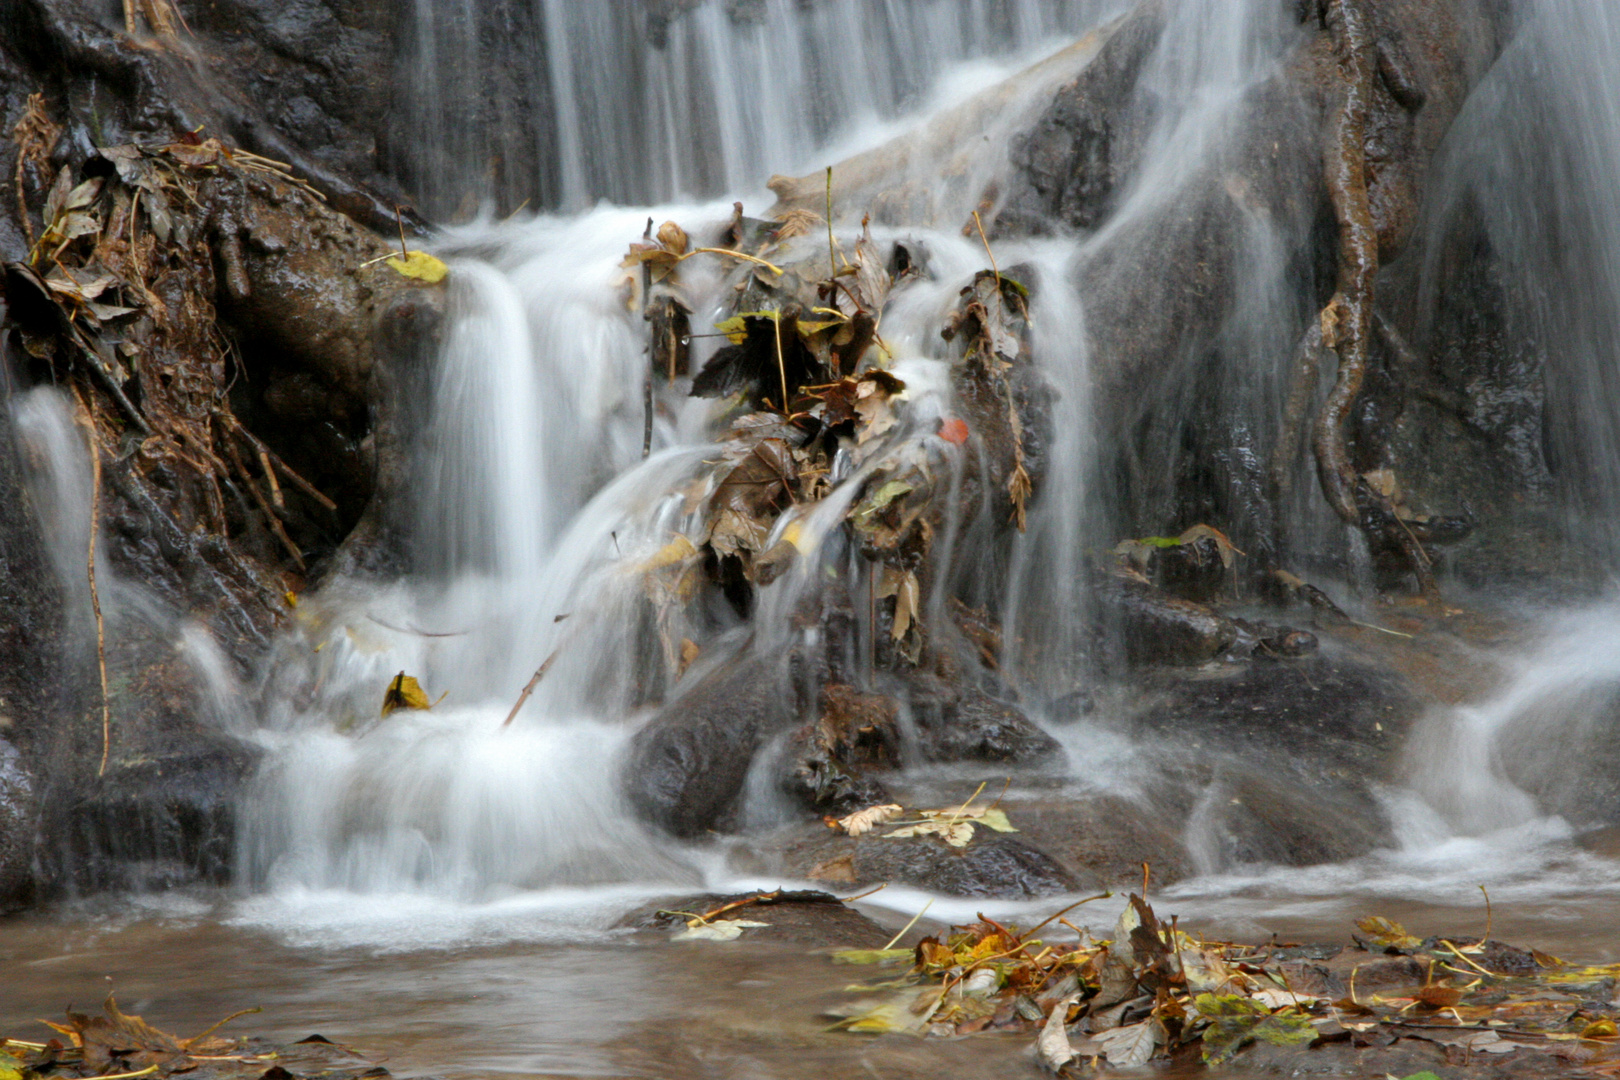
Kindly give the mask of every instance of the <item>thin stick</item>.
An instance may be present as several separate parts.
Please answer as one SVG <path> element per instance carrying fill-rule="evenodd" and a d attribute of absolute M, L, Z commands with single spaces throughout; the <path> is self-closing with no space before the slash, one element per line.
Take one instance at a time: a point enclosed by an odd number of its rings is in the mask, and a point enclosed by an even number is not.
<path fill-rule="evenodd" d="M 832 221 L 832 181 L 833 169 L 829 165 L 826 169 L 826 219 L 829 248 L 829 265 L 830 277 L 836 277 L 837 273 L 835 244 Z"/>
<path fill-rule="evenodd" d="M 1078 907 L 1093 901 L 1110 898 L 1113 894 L 1110 890 L 1103 893 L 1084 898 L 1060 910 L 1023 934 L 1019 940 L 1026 940 L 1043 928 L 1053 922 L 1061 920 L 1063 916 Z"/>
<path fill-rule="evenodd" d="M 758 264 L 766 268 L 779 277 L 784 273 L 782 269 L 763 259 L 730 249 L 699 247 L 677 257 L 676 261 L 680 262 L 699 253 L 706 253 L 736 258 Z"/>
<path fill-rule="evenodd" d="M 1142 866 L 1143 876 L 1142 897 L 1145 902 L 1148 894 L 1150 875 L 1150 865 L 1147 861 L 1143 861 Z"/>
<path fill-rule="evenodd" d="M 258 455 L 262 470 L 270 487 L 272 504 L 279 510 L 285 511 L 285 503 L 280 486 L 276 479 L 267 451 L 261 450 Z"/>
<path fill-rule="evenodd" d="M 301 553 L 285 530 L 270 504 L 254 481 L 234 443 L 226 438 L 225 446 L 229 456 L 250 495 L 263 514 L 268 527 L 277 538 L 301 571 L 307 568 Z"/>
<path fill-rule="evenodd" d="M 156 1063 L 144 1069 L 104 1075 L 100 1080 L 133 1080 L 133 1078 L 143 1077 L 151 1075 L 157 1071 L 159 1067 Z"/>
<path fill-rule="evenodd" d="M 934 900 L 930 899 L 924 906 L 880 951 L 891 949 L 903 938 L 931 907 Z M 829 168 L 829 176 L 831 171 Z"/>
<path fill-rule="evenodd" d="M 785 368 L 780 328 L 780 308 L 772 311 L 777 362 L 782 392 L 782 409 L 783 415 L 789 415 L 788 390 L 785 375 Z"/>
<path fill-rule="evenodd" d="M 543 678 L 557 658 L 561 645 L 548 656 L 523 689 L 520 696 L 502 725 L 503 728 L 510 726 L 518 713 L 529 698 L 537 685 Z"/>
<path fill-rule="evenodd" d="M 245 1015 L 254 1014 L 262 1012 L 262 1007 L 256 1006 L 235 1012 L 218 1021 L 199 1034 L 181 1044 L 183 1050 L 188 1050 L 204 1038 L 231 1021 Z"/>
<path fill-rule="evenodd" d="M 847 904 L 855 902 L 866 898 L 888 887 L 889 882 L 885 882 L 864 893 L 849 897 L 841 898 L 840 902 Z"/>
<path fill-rule="evenodd" d="M 978 210 L 974 210 L 972 215 L 988 257 L 997 282 L 998 294 L 999 299 L 1002 286 L 1002 279 L 994 256 L 983 228 Z"/>
<path fill-rule="evenodd" d="M 987 786 L 988 780 L 981 783 L 975 791 L 956 811 L 946 822 L 947 833 L 966 812 L 969 806 Z"/>
<path fill-rule="evenodd" d="M 644 382 L 644 432 L 643 445 L 641 457 L 645 461 L 650 455 L 654 426 L 654 390 L 652 377 L 649 372 Z M 673 359 L 670 364 L 673 368 Z"/>
<path fill-rule="evenodd" d="M 1484 942 L 1489 940 L 1492 928 L 1492 911 L 1491 904 L 1488 892 L 1483 884 L 1478 886 L 1483 895 L 1486 908 L 1487 922 L 1486 928 L 1481 940 L 1482 946 Z"/>
<path fill-rule="evenodd" d="M 290 467 L 277 455 L 242 425 L 234 415 L 227 414 L 228 423 L 232 430 L 239 434 L 260 456 L 268 456 L 270 462 L 276 466 L 286 478 L 329 511 L 335 511 L 337 507 L 336 503 L 318 490 L 315 486 Z"/>
<path fill-rule="evenodd" d="M 770 892 L 761 893 L 739 900 L 729 902 L 696 917 L 699 922 L 707 923 L 721 915 L 757 903 L 773 903 L 781 896 L 781 889 L 777 889 Z"/>
<path fill-rule="evenodd" d="M 401 259 L 408 262 L 409 255 L 403 223 L 401 208 L 397 203 L 394 207 L 396 216 L 396 223 L 398 228 L 401 245 Z"/>
<path fill-rule="evenodd" d="M 78 422 L 84 426 L 89 447 L 92 475 L 92 492 L 87 550 L 87 575 L 96 629 L 98 666 L 100 679 L 102 722 L 102 751 L 97 777 L 104 776 L 110 753 L 110 709 L 103 614 L 99 599 L 95 562 L 99 515 L 101 476 L 98 441 L 96 437 L 94 419 L 84 399 L 75 385 L 74 392 L 79 409 Z"/>

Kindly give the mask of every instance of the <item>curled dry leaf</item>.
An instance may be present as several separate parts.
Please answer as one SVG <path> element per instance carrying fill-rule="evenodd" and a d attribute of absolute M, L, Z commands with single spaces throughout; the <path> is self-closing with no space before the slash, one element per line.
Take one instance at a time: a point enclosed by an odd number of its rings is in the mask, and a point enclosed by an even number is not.
<path fill-rule="evenodd" d="M 745 929 L 766 927 L 771 924 L 749 920 L 725 920 L 719 919 L 705 922 L 693 918 L 682 930 L 673 933 L 671 941 L 693 941 L 697 940 L 718 941 L 730 941 L 739 938 Z"/>
<path fill-rule="evenodd" d="M 885 838 L 918 838 L 928 836 L 937 836 L 953 847 L 965 847 L 971 842 L 974 832 L 972 823 L 964 821 L 930 820 L 922 823 L 904 827 L 885 834 Z"/>
<path fill-rule="evenodd" d="M 1068 1038 L 1066 1026 L 1069 1009 L 1078 1001 L 1079 995 L 1071 995 L 1055 1003 L 1043 1026 L 1037 1040 L 1037 1051 L 1043 1066 L 1054 1072 L 1058 1072 L 1077 1056 Z"/>
<path fill-rule="evenodd" d="M 854 812 L 842 818 L 827 819 L 829 827 L 838 828 L 853 837 L 861 836 L 878 826 L 899 817 L 903 812 L 903 808 L 897 804 L 885 804 L 870 807 Z"/>

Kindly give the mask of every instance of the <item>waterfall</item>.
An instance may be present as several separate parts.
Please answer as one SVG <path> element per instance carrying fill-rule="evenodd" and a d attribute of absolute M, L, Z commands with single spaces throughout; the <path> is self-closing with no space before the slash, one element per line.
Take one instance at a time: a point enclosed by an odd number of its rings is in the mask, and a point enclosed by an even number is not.
<path fill-rule="evenodd" d="M 580 210 L 599 200 L 636 205 L 757 190 L 773 172 L 793 173 L 812 166 L 814 151 L 871 124 L 914 111 L 967 63 L 991 55 L 1016 55 L 1091 27 L 1123 0 L 763 0 L 585 4 L 551 0 L 528 5 L 517 0 L 441 4 L 417 0 L 397 157 L 432 211 L 452 215 L 489 197 L 502 206 Z"/>
<path fill-rule="evenodd" d="M 793 617 L 815 574 L 853 569 L 856 557 L 832 536 L 862 474 L 846 460 L 824 505 L 779 521 L 773 543 L 792 521 L 807 557 L 760 593 L 751 619 L 716 609 L 706 638 L 675 616 L 648 616 L 643 570 L 697 521 L 695 505 L 716 487 L 720 409 L 662 385 L 644 447 L 645 330 L 622 257 L 650 219 L 717 235 L 738 197 L 759 214 L 770 174 L 803 174 L 900 132 L 1115 17 L 1126 5 L 1095 0 L 776 0 L 634 4 L 417 3 L 409 109 L 419 127 L 394 153 L 437 211 L 460 220 L 436 241 L 451 270 L 449 327 L 416 463 L 415 575 L 401 582 L 335 581 L 302 606 L 267 671 L 260 738 L 272 752 L 242 829 L 242 863 L 252 883 L 288 890 L 415 891 L 474 900 L 540 886 L 714 879 L 705 852 L 648 837 L 623 803 L 616 780 L 630 735 L 668 694 L 693 644 L 698 675 L 749 649 L 781 657 L 801 632 Z M 1195 438 L 1229 445 L 1215 502 L 1240 519 L 1276 455 L 1298 338 L 1320 302 L 1296 256 L 1314 222 L 1271 213 L 1232 163 L 1245 145 L 1300 121 L 1272 92 L 1306 31 L 1276 0 L 1185 0 L 1171 5 L 1133 89 L 1141 136 L 1103 218 L 1064 236 L 995 241 L 995 256 L 1032 286 L 1034 352 L 1054 393 L 1047 484 L 1023 535 L 998 547 L 973 507 L 951 515 L 938 550 L 976 553 L 922 602 L 937 617 L 949 594 L 995 604 L 1003 615 L 1008 675 L 1076 757 L 1098 738 L 1073 703 L 1087 676 L 1087 553 L 1210 510 L 1181 491 L 1179 454 Z M 1519 38 L 1460 119 L 1423 224 L 1434 251 L 1470 204 L 1504 207 L 1485 216 L 1514 320 L 1552 351 L 1547 406 L 1569 423 L 1510 433 L 1575 489 L 1587 523 L 1620 520 L 1620 418 L 1612 352 L 1620 333 L 1620 211 L 1600 194 L 1620 168 L 1620 95 L 1607 92 L 1620 19 L 1570 0 L 1526 0 Z M 1414 743 L 1408 792 L 1449 836 L 1514 825 L 1548 812 L 1531 726 L 1611 703 L 1615 658 L 1569 644 L 1614 614 L 1604 608 L 1534 662 L 1500 701 L 1432 719 Z M 898 289 L 882 325 L 894 372 L 908 384 L 908 422 L 888 437 L 896 448 L 925 437 L 949 411 L 950 378 L 939 331 L 990 242 L 956 229 L 972 203 L 937 214 L 949 227 L 873 227 L 876 242 L 926 248 L 933 278 Z M 1175 230 L 1214 232 L 1233 287 L 1225 316 L 1131 368 L 1130 339 L 1183 329 L 1155 255 Z M 1302 568 L 1351 576 L 1366 547 L 1299 484 L 1279 513 Z M 694 260 L 683 268 L 692 309 L 694 367 L 715 352 L 709 328 L 731 312 L 731 284 L 718 264 Z M 1188 842 L 1201 871 L 1224 869 L 1210 853 L 1227 793 L 1217 782 L 1195 796 Z M 378 716 L 383 691 L 400 672 L 418 678 L 435 708 Z M 1419 311 L 1433 310 L 1446 289 L 1435 260 L 1413 270 Z M 1430 782 L 1440 760 L 1473 762 L 1468 789 Z M 1111 769 L 1151 771 L 1117 741 L 1107 744 Z M 800 239 L 789 255 L 827 250 L 816 235 Z M 839 220 L 839 243 L 851 248 L 855 220 Z M 1548 93 L 1523 99 L 1531 78 Z"/>

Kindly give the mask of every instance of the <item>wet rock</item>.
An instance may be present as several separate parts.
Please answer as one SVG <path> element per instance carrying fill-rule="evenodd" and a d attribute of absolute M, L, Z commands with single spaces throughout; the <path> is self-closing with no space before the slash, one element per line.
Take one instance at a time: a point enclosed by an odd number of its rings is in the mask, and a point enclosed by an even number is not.
<path fill-rule="evenodd" d="M 621 779 L 633 809 L 644 819 L 679 837 L 691 837 L 721 826 L 726 815 L 736 807 L 755 753 L 767 736 L 790 723 L 796 711 L 785 679 L 766 661 L 747 657 L 717 666 L 649 722 L 634 738 Z"/>
<path fill-rule="evenodd" d="M 790 734 L 778 777 L 778 788 L 812 811 L 839 816 L 861 808 L 890 801 L 882 783 L 864 774 L 873 769 L 893 769 L 900 761 L 900 740 L 897 726 L 898 704 L 884 695 L 864 693 L 844 684 L 832 684 L 822 688 L 822 716 Z"/>
<path fill-rule="evenodd" d="M 4 736 L 0 734 L 0 914 L 26 905 L 31 898 L 33 882 L 32 859 L 36 811 L 32 779 L 24 767 L 19 752 Z"/>
<path fill-rule="evenodd" d="M 1152 549 L 1148 561 L 1148 575 L 1157 587 L 1175 597 L 1201 603 L 1213 602 L 1221 595 L 1232 576 L 1227 561 L 1231 556 L 1225 554 L 1219 541 L 1214 536 L 1200 536 L 1187 542 Z"/>
<path fill-rule="evenodd" d="M 1056 224 L 1071 229 L 1094 229 L 1113 205 L 1115 193 L 1131 171 L 1146 130 L 1144 110 L 1133 107 L 1137 80 L 1143 65 L 1163 31 L 1166 14 L 1162 3 L 1139 4 L 1112 32 L 1092 62 L 1054 95 L 1049 106 L 1027 133 L 1016 140 L 1009 155 L 1015 170 L 995 224 L 998 232 L 1045 233 Z"/>
<path fill-rule="evenodd" d="M 1153 881 L 1165 885 L 1187 876 L 1195 868 L 1183 842 L 1184 824 L 1190 803 L 1173 790 L 1153 789 L 1150 794 L 1134 798 L 1112 793 L 1057 793 L 1043 797 L 1038 791 L 1003 800 L 1003 806 L 1019 831 L 1018 838 L 1046 853 L 1069 869 L 1085 888 L 1140 888 L 1143 862 L 1150 864 Z M 1075 764 L 1083 771 L 1088 767 L 1083 759 Z"/>
<path fill-rule="evenodd" d="M 1014 837 L 1002 835 L 985 836 L 982 830 L 966 848 L 953 848 L 930 839 L 914 840 L 862 839 L 854 842 L 852 865 L 857 884 L 886 881 L 903 883 L 950 895 L 1012 899 L 1030 899 L 1076 891 L 1080 887 L 1073 875 L 1047 854 Z"/>
<path fill-rule="evenodd" d="M 757 902 L 723 913 L 717 918 L 750 920 L 769 924 L 745 930 L 747 942 L 784 942 L 804 947 L 881 948 L 893 934 L 828 893 L 811 890 L 780 890 L 773 893 L 734 894 L 730 895 L 706 894 L 668 898 L 624 916 L 616 925 L 639 930 L 673 932 L 683 927 L 684 917 L 673 912 L 705 913 L 742 901 L 760 897 Z"/>
<path fill-rule="evenodd" d="M 1107 619 L 1116 627 L 1126 659 L 1133 664 L 1200 664 L 1217 656 L 1237 641 L 1240 632 L 1233 622 L 1204 605 L 1166 595 L 1144 582 L 1111 576 L 1099 579 L 1095 593 Z"/>
<path fill-rule="evenodd" d="M 104 776 L 94 779 L 70 807 L 52 809 L 52 816 L 67 818 L 57 824 L 56 841 L 64 846 L 42 852 L 40 857 L 55 871 L 49 877 L 91 890 L 112 888 L 157 889 L 199 882 L 222 884 L 230 879 L 235 843 L 236 804 L 262 753 L 258 747 L 216 733 L 174 733 L 136 755 L 113 760 Z"/>
<path fill-rule="evenodd" d="M 1061 751 L 1056 741 L 1014 705 L 996 698 L 977 685 L 952 661 L 940 656 L 933 672 L 916 672 L 910 678 L 910 700 L 916 724 L 919 751 L 926 761 L 975 761 L 1033 765 L 1052 759 Z"/>

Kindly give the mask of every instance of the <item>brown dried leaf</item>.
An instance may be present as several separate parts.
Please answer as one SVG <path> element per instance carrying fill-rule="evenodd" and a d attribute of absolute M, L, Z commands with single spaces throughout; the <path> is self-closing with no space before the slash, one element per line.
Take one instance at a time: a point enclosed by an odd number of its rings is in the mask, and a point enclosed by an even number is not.
<path fill-rule="evenodd" d="M 841 818 L 831 819 L 831 826 L 842 830 L 852 837 L 857 837 L 873 830 L 876 826 L 889 822 L 903 813 L 902 807 L 897 804 L 886 804 L 869 807 L 852 813 Z"/>

